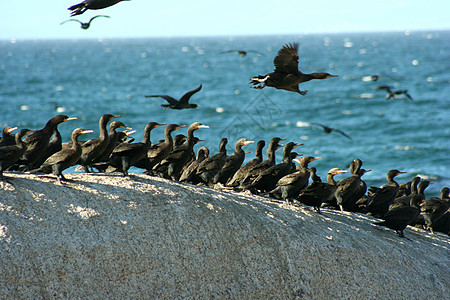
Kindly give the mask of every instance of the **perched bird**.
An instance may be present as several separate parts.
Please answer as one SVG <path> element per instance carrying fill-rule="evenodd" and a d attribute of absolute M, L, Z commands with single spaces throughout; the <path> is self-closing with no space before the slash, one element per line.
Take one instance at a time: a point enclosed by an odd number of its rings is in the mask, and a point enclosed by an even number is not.
<path fill-rule="evenodd" d="M 284 45 L 278 53 L 274 60 L 274 64 L 275 68 L 274 72 L 263 75 L 265 76 L 259 75 L 251 78 L 250 84 L 254 84 L 253 88 L 260 89 L 264 88 L 266 86 L 274 87 L 278 89 L 283 89 L 289 91 L 300 93 L 301 95 L 305 95 L 308 91 L 300 91 L 298 85 L 301 83 L 309 81 L 313 79 L 325 79 L 333 77 L 338 77 L 338 75 L 331 75 L 328 73 L 317 73 L 305 74 L 298 70 L 298 64 L 299 60 L 298 51 L 298 43 L 293 43 Z"/>
<path fill-rule="evenodd" d="M 391 86 L 380 86 L 375 89 L 377 90 L 384 90 L 387 92 L 386 99 L 387 100 L 391 99 L 395 99 L 397 95 L 401 95 L 404 94 L 409 100 L 414 101 L 413 99 L 408 92 L 408 90 L 401 90 L 393 91 Z"/>
<path fill-rule="evenodd" d="M 369 195 L 369 201 L 367 205 L 367 210 L 373 215 L 377 217 L 382 217 L 388 212 L 390 204 L 391 204 L 397 194 L 399 188 L 399 184 L 394 180 L 394 177 L 407 172 L 402 172 L 398 170 L 390 170 L 387 174 L 386 179 L 389 184 L 380 188 L 375 187 L 371 187 Z"/>
<path fill-rule="evenodd" d="M 437 219 L 432 221 L 432 230 L 435 231 L 442 232 L 446 234 L 450 235 L 450 210 L 448 210 L 441 217 Z M 440 199 L 447 202 L 448 203 L 450 203 L 449 187 L 443 187 L 440 193 Z"/>
<path fill-rule="evenodd" d="M 353 139 L 352 138 L 342 131 L 338 129 L 332 128 L 319 123 L 310 122 L 310 124 L 319 126 L 323 128 L 323 133 L 328 134 L 332 132 L 333 131 L 337 132 L 346 137 L 349 139 Z"/>
<path fill-rule="evenodd" d="M 197 154 L 196 159 L 189 164 L 183 171 L 181 176 L 180 177 L 179 181 L 182 182 L 186 182 L 190 176 L 196 172 L 198 167 L 200 163 L 206 159 L 209 155 L 209 149 L 206 147 L 200 147 L 197 152 Z"/>
<path fill-rule="evenodd" d="M 318 213 L 320 213 L 320 207 L 323 202 L 328 200 L 333 197 L 337 187 L 336 181 L 334 180 L 334 176 L 348 171 L 337 168 L 333 168 L 328 172 L 327 177 L 327 182 L 314 181 L 304 189 L 300 193 L 297 198 L 298 201 L 306 205 L 313 206 Z"/>
<path fill-rule="evenodd" d="M 50 156 L 38 169 L 30 171 L 30 173 L 42 172 L 47 174 L 52 173 L 57 176 L 58 183 L 61 183 L 61 180 L 67 180 L 62 173 L 66 169 L 76 164 L 78 161 L 82 153 L 81 145 L 77 141 L 79 136 L 85 134 L 94 132 L 91 130 L 85 130 L 81 128 L 78 128 L 73 131 L 71 136 L 72 144 L 71 148 L 66 148 L 59 151 Z"/>
<path fill-rule="evenodd" d="M 21 129 L 15 136 L 15 141 L 14 145 L 8 145 L 0 147 L 0 172 L 1 182 L 6 182 L 3 176 L 3 172 L 11 166 L 18 161 L 25 152 L 26 146 L 22 139 L 23 137 L 32 132 L 28 129 Z"/>
<path fill-rule="evenodd" d="M 235 151 L 232 155 L 227 157 L 223 166 L 217 173 L 214 177 L 212 183 L 218 183 L 225 184 L 236 172 L 241 166 L 245 158 L 245 153 L 241 147 L 255 142 L 242 138 L 236 142 L 235 147 Z"/>
<path fill-rule="evenodd" d="M 76 117 L 69 117 L 65 115 L 57 115 L 49 120 L 46 124 L 44 128 L 37 130 L 30 134 L 23 140 L 26 145 L 26 150 L 21 159 L 21 164 L 26 166 L 25 169 L 30 170 L 38 168 L 42 158 L 45 154 L 45 150 L 49 145 L 50 139 L 58 125 L 62 123 L 67 121 L 76 119 Z"/>
<path fill-rule="evenodd" d="M 166 100 L 169 104 L 165 104 L 161 105 L 162 107 L 175 109 L 180 109 L 197 108 L 198 106 L 197 104 L 193 104 L 189 103 L 189 99 L 196 93 L 200 91 L 202 87 L 202 83 L 198 88 L 197 88 L 184 94 L 179 100 L 177 100 L 170 96 L 166 95 L 148 95 L 144 96 L 147 98 L 152 97 L 160 97 Z"/>
<path fill-rule="evenodd" d="M 15 143 L 15 139 L 14 135 L 11 134 L 13 131 L 17 129 L 17 127 L 11 127 L 7 126 L 9 127 L 4 127 L 3 130 L 2 138 L 0 140 L 0 147 L 10 145 L 14 145 Z"/>
<path fill-rule="evenodd" d="M 110 18 L 109 16 L 103 15 L 98 15 L 93 17 L 89 20 L 89 21 L 85 23 L 80 21 L 76 19 L 71 19 L 61 22 L 60 25 L 61 25 L 68 22 L 73 21 L 77 22 L 81 24 L 81 28 L 85 30 L 87 30 L 90 26 L 91 22 L 95 19 L 99 17 L 103 17 Z"/>
<path fill-rule="evenodd" d="M 263 157 L 262 150 L 263 149 L 265 145 L 265 141 L 263 140 L 259 140 L 256 146 L 255 154 L 255 158 L 251 160 L 247 163 L 238 169 L 234 175 L 230 178 L 226 184 L 228 186 L 233 187 L 238 186 L 248 172 L 254 167 L 259 164 L 263 161 Z"/>
<path fill-rule="evenodd" d="M 122 1 L 130 1 L 128 0 L 86 0 L 80 3 L 69 7 L 68 10 L 71 10 L 71 16 L 74 16 L 82 14 L 87 10 L 91 9 L 92 10 L 96 10 L 106 8 L 110 6 L 112 6 Z"/>
<path fill-rule="evenodd" d="M 396 197 L 392 202 L 389 207 L 389 211 L 397 207 L 408 205 L 410 205 L 411 198 L 414 197 L 418 197 L 422 198 L 419 200 L 423 200 L 426 198 L 425 197 L 422 190 L 420 194 L 418 191 L 418 185 L 421 179 L 419 176 L 415 176 L 410 183 L 411 193 L 407 195 L 399 197 Z"/>
<path fill-rule="evenodd" d="M 208 185 L 213 185 L 213 180 L 215 176 L 222 168 L 226 164 L 227 154 L 226 146 L 228 142 L 228 138 L 222 138 L 219 147 L 219 152 L 207 158 L 199 164 L 196 174 L 188 179 L 196 183 L 202 182 Z"/>
<path fill-rule="evenodd" d="M 338 186 L 335 193 L 336 202 L 339 207 L 341 211 L 355 211 L 356 202 L 360 199 L 361 196 L 365 194 L 365 190 L 361 192 L 362 183 L 361 176 L 364 175 L 360 172 L 363 162 L 358 158 L 353 161 L 350 169 L 351 173 L 351 176 L 343 179 L 338 182 Z"/>
<path fill-rule="evenodd" d="M 228 50 L 220 53 L 220 54 L 231 53 L 238 53 L 240 57 L 244 57 L 249 53 L 256 53 L 257 55 L 261 55 L 263 54 L 257 51 L 251 50 Z"/>
<path fill-rule="evenodd" d="M 104 150 L 102 154 L 95 159 L 95 162 L 103 162 L 108 160 L 111 154 L 114 149 L 119 143 L 118 138 L 119 140 L 119 134 L 116 130 L 120 128 L 124 128 L 130 130 L 132 130 L 132 128 L 126 126 L 126 125 L 119 121 L 115 120 L 116 121 L 112 121 L 109 125 L 108 134 L 108 140 L 107 145 Z"/>
<path fill-rule="evenodd" d="M 434 228 L 437 221 L 449 210 L 450 206 L 450 199 L 446 199 L 445 196 L 446 194 L 448 198 L 448 188 L 443 188 L 441 191 L 441 198 L 437 198 L 435 197 L 427 199 L 422 203 L 420 205 L 420 214 L 424 219 L 426 227 L 432 233 L 434 233 Z M 419 188 L 420 190 L 420 185 Z"/>

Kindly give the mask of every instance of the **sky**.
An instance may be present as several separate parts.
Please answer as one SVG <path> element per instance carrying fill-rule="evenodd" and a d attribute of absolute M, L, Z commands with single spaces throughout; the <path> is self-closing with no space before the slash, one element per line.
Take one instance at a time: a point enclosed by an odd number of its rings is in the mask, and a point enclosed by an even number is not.
<path fill-rule="evenodd" d="M 89 10 L 83 14 L 72 18 L 85 22 L 95 15 L 107 15 L 111 18 L 96 18 L 88 30 L 83 30 L 77 22 L 60 23 L 70 18 L 70 11 L 66 8 L 83 0 L 0 0 L 0 39 L 30 39 L 148 37 L 211 36 L 263 35 L 276 34 L 299 34 L 322 33 L 390 31 L 446 30 L 450 29 L 450 0 L 380 0 L 372 1 L 350 0 L 319 0 L 315 1 L 293 0 L 262 0 L 258 1 L 240 0 L 169 0 L 165 1 L 149 0 L 136 0 L 124 1 L 103 10 Z"/>

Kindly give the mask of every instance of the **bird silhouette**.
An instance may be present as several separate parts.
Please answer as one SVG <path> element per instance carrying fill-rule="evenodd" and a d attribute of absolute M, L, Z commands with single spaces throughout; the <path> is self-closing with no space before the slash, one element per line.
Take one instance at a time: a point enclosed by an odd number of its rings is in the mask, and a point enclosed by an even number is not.
<path fill-rule="evenodd" d="M 376 90 L 384 90 L 387 92 L 386 99 L 386 100 L 395 99 L 396 97 L 396 96 L 404 94 L 409 100 L 414 101 L 410 94 L 409 95 L 408 90 L 401 90 L 393 91 L 391 86 L 387 86 L 383 85 L 376 88 Z"/>
<path fill-rule="evenodd" d="M 80 21 L 76 19 L 71 19 L 64 21 L 61 23 L 59 24 L 61 25 L 68 22 L 73 21 L 75 21 L 81 24 L 81 28 L 86 30 L 87 29 L 89 28 L 91 23 L 95 18 L 102 17 L 110 18 L 109 16 L 103 15 L 98 15 L 93 17 L 89 20 L 89 21 L 85 23 Z"/>
<path fill-rule="evenodd" d="M 180 109 L 197 108 L 198 106 L 197 104 L 193 104 L 189 103 L 189 98 L 196 93 L 201 90 L 203 84 L 199 84 L 201 85 L 197 88 L 184 94 L 179 100 L 177 100 L 172 97 L 168 95 L 148 95 L 144 96 L 147 98 L 154 97 L 159 97 L 164 99 L 170 104 L 162 104 L 161 106 L 166 108 L 166 109 L 170 108 L 175 109 Z"/>
<path fill-rule="evenodd" d="M 309 124 L 316 125 L 322 127 L 324 129 L 323 132 L 323 133 L 328 134 L 332 132 L 333 131 L 337 132 L 346 137 L 349 139 L 353 139 L 352 138 L 342 131 L 338 129 L 332 128 L 319 123 L 311 122 L 309 122 Z"/>
<path fill-rule="evenodd" d="M 79 15 L 82 14 L 89 9 L 94 10 L 106 8 L 110 6 L 114 5 L 122 1 L 130 1 L 128 0 L 86 0 L 82 2 L 74 5 L 73 5 L 68 8 L 68 10 L 71 10 L 71 16 Z"/>
<path fill-rule="evenodd" d="M 240 57 L 244 57 L 249 53 L 256 53 L 258 55 L 263 55 L 262 53 L 254 50 L 228 50 L 220 53 L 220 54 L 231 53 L 238 53 Z"/>
<path fill-rule="evenodd" d="M 284 45 L 282 48 L 274 59 L 274 64 L 275 68 L 274 72 L 263 75 L 259 75 L 251 78 L 250 84 L 255 85 L 251 88 L 261 89 L 267 86 L 274 87 L 277 89 L 281 89 L 298 93 L 304 96 L 308 91 L 301 91 L 298 86 L 300 83 L 309 81 L 313 79 L 325 79 L 339 76 L 337 75 L 331 75 L 328 73 L 319 73 L 303 74 L 298 68 L 299 57 L 298 54 L 298 43 L 292 43 Z"/>

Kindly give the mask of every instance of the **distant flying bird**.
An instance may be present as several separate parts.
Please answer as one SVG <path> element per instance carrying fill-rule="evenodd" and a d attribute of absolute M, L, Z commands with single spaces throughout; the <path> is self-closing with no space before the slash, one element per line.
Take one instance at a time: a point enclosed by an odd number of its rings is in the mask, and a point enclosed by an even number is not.
<path fill-rule="evenodd" d="M 251 50 L 228 50 L 220 53 L 220 54 L 231 53 L 238 53 L 240 57 L 244 57 L 249 53 L 256 53 L 257 55 L 261 55 L 263 54 L 257 51 Z"/>
<path fill-rule="evenodd" d="M 362 81 L 376 81 L 378 80 L 380 76 L 378 75 L 366 75 L 368 76 L 364 76 L 362 77 Z"/>
<path fill-rule="evenodd" d="M 193 95 L 202 89 L 202 84 L 199 84 L 201 85 L 197 88 L 184 94 L 180 99 L 181 100 L 177 100 L 170 96 L 166 95 L 148 95 L 144 96 L 147 98 L 154 97 L 159 97 L 164 99 L 170 104 L 162 104 L 161 106 L 166 108 L 166 109 L 170 108 L 175 109 L 180 109 L 197 108 L 198 104 L 190 104 L 189 101 L 192 95 Z"/>
<path fill-rule="evenodd" d="M 339 76 L 337 75 L 331 75 L 328 73 L 319 73 L 303 74 L 298 68 L 299 57 L 298 54 L 298 43 L 292 43 L 284 45 L 282 48 L 274 59 L 274 64 L 275 68 L 274 72 L 264 75 L 259 75 L 251 78 L 249 83 L 254 85 L 253 88 L 260 89 L 264 88 L 266 86 L 274 87 L 277 89 L 283 89 L 289 91 L 296 92 L 304 96 L 308 91 L 300 91 L 298 86 L 300 83 L 309 81 L 313 79 L 325 79 Z"/>
<path fill-rule="evenodd" d="M 59 24 L 61 25 L 67 22 L 71 21 L 75 21 L 81 24 L 81 28 L 86 30 L 87 29 L 89 28 L 91 23 L 95 18 L 102 17 L 110 18 L 109 16 L 103 15 L 98 15 L 93 17 L 88 21 L 90 22 L 84 23 L 76 19 L 70 19 L 65 21 Z"/>
<path fill-rule="evenodd" d="M 390 86 L 380 86 L 375 89 L 377 90 L 384 90 L 388 93 L 386 96 L 386 100 L 393 99 L 395 99 L 397 95 L 399 95 L 403 94 L 409 99 L 412 101 L 414 101 L 413 99 L 408 92 L 408 90 L 402 90 L 392 91 L 392 87 Z"/>
<path fill-rule="evenodd" d="M 320 126 L 324 129 L 323 133 L 328 134 L 332 132 L 333 131 L 337 132 L 346 137 L 349 139 L 353 139 L 352 138 L 342 131 L 338 129 L 332 128 L 319 123 L 309 122 L 309 124 Z"/>
<path fill-rule="evenodd" d="M 87 10 L 90 9 L 94 10 L 106 8 L 110 6 L 114 5 L 122 1 L 130 1 L 128 0 L 86 0 L 78 4 L 72 6 L 67 9 L 72 11 L 70 16 L 74 16 L 82 14 Z"/>

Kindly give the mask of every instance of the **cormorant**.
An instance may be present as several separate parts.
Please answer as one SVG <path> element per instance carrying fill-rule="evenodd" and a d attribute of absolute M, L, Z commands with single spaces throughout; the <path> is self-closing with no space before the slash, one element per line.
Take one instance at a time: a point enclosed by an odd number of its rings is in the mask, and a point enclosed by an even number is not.
<path fill-rule="evenodd" d="M 254 143 L 254 141 L 250 141 L 244 138 L 241 138 L 236 142 L 235 147 L 235 151 L 232 155 L 227 157 L 225 163 L 221 169 L 215 175 L 213 179 L 212 183 L 216 184 L 217 183 L 225 184 L 237 171 L 241 166 L 245 158 L 245 153 L 242 149 L 242 146 Z"/>
<path fill-rule="evenodd" d="M 48 121 L 43 129 L 37 130 L 30 134 L 23 140 L 26 145 L 26 150 L 21 159 L 21 164 L 25 165 L 27 170 L 37 169 L 40 166 L 38 164 L 45 153 L 45 149 L 49 146 L 50 139 L 55 129 L 59 124 L 67 121 L 76 119 L 76 117 L 69 117 L 65 115 L 57 115 Z"/>
<path fill-rule="evenodd" d="M 390 205 L 388 210 L 391 210 L 397 207 L 408 205 L 410 205 L 411 198 L 414 197 L 418 197 L 416 196 L 423 198 L 420 200 L 424 200 L 423 190 L 421 194 L 418 193 L 418 187 L 417 187 L 421 179 L 419 176 L 415 176 L 410 183 L 411 191 L 412 192 L 408 195 L 403 196 L 399 197 L 396 197 Z"/>
<path fill-rule="evenodd" d="M 61 25 L 67 22 L 71 21 L 75 21 L 81 24 L 81 28 L 85 30 L 87 30 L 90 26 L 91 22 L 96 18 L 101 17 L 111 18 L 109 16 L 103 15 L 98 15 L 93 17 L 89 20 L 89 21 L 85 23 L 80 21 L 76 19 L 71 19 L 64 21 L 61 23 L 59 24 Z"/>
<path fill-rule="evenodd" d="M 432 227 L 433 231 L 443 232 L 444 233 L 450 235 L 450 210 L 446 210 L 448 211 L 443 214 L 443 216 L 438 219 L 433 221 L 432 223 Z M 450 203 L 449 188 L 447 187 L 443 187 L 440 194 L 440 199 L 447 202 L 448 203 Z"/>
<path fill-rule="evenodd" d="M 338 129 L 332 128 L 319 123 L 310 122 L 310 124 L 316 125 L 322 127 L 324 129 L 323 132 L 323 133 L 328 134 L 332 132 L 333 131 L 337 132 L 346 137 L 349 139 L 353 139 L 352 138 L 342 131 Z"/>
<path fill-rule="evenodd" d="M 401 90 L 393 91 L 391 86 L 380 86 L 375 89 L 377 90 L 384 90 L 387 92 L 386 99 L 387 100 L 391 99 L 395 99 L 397 95 L 399 95 L 404 94 L 409 100 L 414 101 L 413 99 L 408 92 L 408 90 Z"/>
<path fill-rule="evenodd" d="M 300 191 L 307 187 L 310 175 L 308 164 L 316 160 L 323 159 L 320 157 L 306 156 L 300 159 L 295 159 L 299 164 L 298 170 L 292 173 L 286 175 L 280 178 L 276 183 L 276 188 L 267 193 L 274 196 L 274 197 L 284 199 L 287 203 L 292 203 L 293 199 L 299 195 Z"/>
<path fill-rule="evenodd" d="M 197 152 L 197 156 L 195 160 L 188 165 L 183 171 L 181 176 L 180 177 L 179 181 L 182 182 L 186 182 L 190 176 L 196 172 L 198 167 L 201 162 L 209 156 L 209 149 L 206 147 L 200 147 Z"/>
<path fill-rule="evenodd" d="M 11 134 L 13 131 L 17 129 L 17 127 L 8 127 L 10 126 L 3 128 L 3 132 L 2 137 L 0 140 L 0 147 L 4 146 L 13 145 L 15 144 L 15 139 L 14 135 Z"/>
<path fill-rule="evenodd" d="M 282 162 L 271 167 L 267 169 L 260 173 L 256 179 L 251 183 L 243 187 L 252 192 L 259 190 L 263 192 L 267 192 L 273 190 L 276 186 L 277 182 L 284 176 L 290 173 L 293 169 L 292 162 L 291 151 L 299 145 L 293 142 L 290 142 L 284 146 L 283 153 L 283 157 Z"/>
<path fill-rule="evenodd" d="M 195 183 L 202 182 L 208 185 L 212 185 L 214 177 L 222 168 L 225 164 L 227 157 L 227 153 L 226 146 L 228 141 L 227 138 L 222 138 L 219 147 L 219 151 L 217 154 L 210 156 L 201 162 L 198 167 L 196 174 L 188 179 Z"/>
<path fill-rule="evenodd" d="M 334 197 L 335 192 L 337 188 L 337 185 L 334 179 L 334 176 L 348 171 L 337 168 L 333 168 L 328 172 L 327 177 L 327 182 L 313 181 L 311 184 L 301 191 L 297 198 L 298 201 L 306 205 L 313 206 L 318 213 L 320 213 L 320 207 L 323 202 L 328 200 Z"/>
<path fill-rule="evenodd" d="M 255 158 L 250 161 L 238 169 L 238 171 L 230 178 L 226 184 L 227 186 L 231 186 L 234 187 L 239 185 L 249 171 L 257 165 L 261 163 L 263 161 L 263 157 L 262 150 L 263 149 L 265 145 L 265 141 L 263 140 L 259 140 L 256 146 L 255 154 Z"/>
<path fill-rule="evenodd" d="M 122 1 L 130 1 L 128 0 L 84 0 L 84 1 L 78 4 L 69 7 L 68 10 L 71 10 L 71 16 L 74 16 L 82 14 L 87 10 L 89 9 L 94 10 L 106 8 L 110 6 L 112 6 Z"/>
<path fill-rule="evenodd" d="M 274 72 L 263 75 L 265 76 L 259 75 L 250 79 L 250 83 L 254 85 L 253 88 L 260 89 L 264 88 L 266 86 L 274 87 L 278 89 L 283 89 L 289 91 L 296 92 L 304 96 L 308 91 L 300 91 L 298 85 L 303 82 L 309 81 L 313 79 L 325 79 L 339 76 L 337 75 L 331 75 L 328 73 L 317 73 L 305 74 L 298 70 L 298 64 L 299 60 L 298 51 L 298 43 L 293 43 L 284 45 L 278 53 L 274 60 L 274 64 L 275 68 Z"/>
<path fill-rule="evenodd" d="M 431 233 L 434 233 L 434 228 L 437 221 L 449 210 L 450 206 L 450 200 L 444 198 L 446 194 L 448 198 L 448 188 L 443 188 L 441 191 L 441 198 L 437 198 L 435 197 L 427 199 L 422 203 L 420 205 L 420 215 L 424 218 L 426 229 L 430 230 Z M 420 185 L 419 188 L 420 191 Z"/>
<path fill-rule="evenodd" d="M 220 54 L 231 53 L 238 53 L 240 57 L 244 57 L 249 53 L 256 53 L 257 55 L 261 55 L 263 54 L 257 51 L 251 50 L 228 50 L 220 53 Z"/>
<path fill-rule="evenodd" d="M 308 170 L 310 170 L 310 177 L 313 182 L 322 182 L 321 178 L 317 174 L 317 169 L 314 167 L 312 167 Z"/>
<path fill-rule="evenodd" d="M 15 143 L 12 145 L 0 146 L 0 173 L 1 181 L 4 182 L 3 172 L 18 161 L 25 152 L 26 146 L 22 139 L 23 137 L 32 132 L 28 129 L 21 129 L 15 136 Z"/>
<path fill-rule="evenodd" d="M 152 97 L 160 97 L 166 100 L 169 104 L 165 104 L 161 105 L 162 107 L 175 109 L 180 109 L 197 108 L 198 105 L 189 103 L 189 98 L 196 93 L 201 90 L 203 84 L 199 84 L 201 85 L 197 88 L 184 94 L 179 100 L 177 100 L 170 96 L 166 95 L 148 95 L 144 96 L 147 98 Z"/>
<path fill-rule="evenodd" d="M 64 149 L 57 152 L 52 155 L 37 169 L 30 171 L 32 173 L 41 172 L 49 174 L 52 173 L 56 176 L 59 183 L 61 183 L 61 180 L 67 180 L 62 173 L 66 169 L 76 164 L 78 161 L 82 153 L 81 146 L 77 141 L 79 136 L 85 134 L 94 132 L 91 130 L 85 130 L 81 128 L 78 128 L 73 131 L 71 136 L 72 146 L 69 148 Z"/>
<path fill-rule="evenodd" d="M 108 140 L 107 123 L 113 119 L 121 116 L 114 116 L 110 114 L 103 114 L 99 121 L 99 125 L 100 133 L 99 137 L 92 139 L 82 143 L 82 154 L 80 158 L 79 163 L 82 167 L 85 172 L 90 172 L 89 167 L 92 163 L 94 163 L 97 158 L 103 154 L 108 145 Z"/>
<path fill-rule="evenodd" d="M 351 176 L 343 179 L 338 182 L 338 186 L 335 193 L 336 202 L 339 207 L 341 211 L 356 211 L 356 202 L 365 194 L 365 190 L 362 192 L 361 188 L 364 186 L 361 181 L 361 177 L 364 173 L 360 172 L 363 162 L 359 159 L 355 159 L 352 163 L 350 170 L 351 172 Z"/>
<path fill-rule="evenodd" d="M 399 175 L 406 173 L 398 170 L 390 170 L 387 174 L 386 178 L 388 183 L 388 186 L 382 186 L 381 188 L 371 187 L 370 191 L 369 200 L 367 206 L 368 212 L 377 217 L 383 217 L 388 211 L 390 205 L 395 198 L 399 188 L 399 184 L 393 178 Z"/>
<path fill-rule="evenodd" d="M 132 130 L 132 128 L 126 126 L 126 125 L 119 121 L 115 120 L 116 121 L 112 121 L 109 125 L 107 147 L 106 145 L 105 149 L 101 155 L 95 159 L 95 162 L 104 162 L 108 160 L 111 154 L 114 149 L 119 143 L 118 138 L 119 140 L 119 132 L 116 131 L 116 129 L 123 128 L 130 130 Z M 166 124 L 161 124 L 164 125 Z"/>

